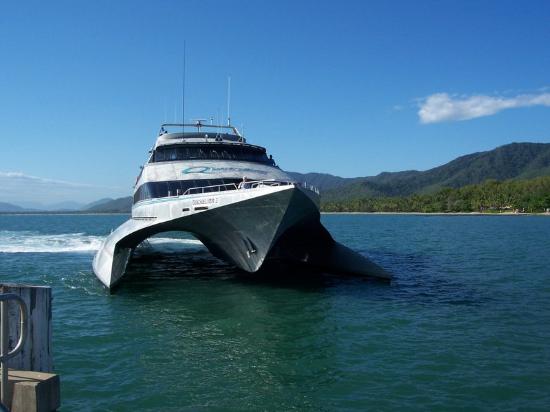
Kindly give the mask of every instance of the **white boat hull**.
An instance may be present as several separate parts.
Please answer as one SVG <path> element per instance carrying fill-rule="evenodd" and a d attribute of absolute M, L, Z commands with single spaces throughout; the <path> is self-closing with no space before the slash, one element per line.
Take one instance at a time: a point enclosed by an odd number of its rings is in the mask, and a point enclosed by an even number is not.
<path fill-rule="evenodd" d="M 374 276 L 389 279 L 389 274 L 362 256 L 336 243 L 320 223 L 319 199 L 316 193 L 293 184 L 279 186 L 260 186 L 256 188 L 156 199 L 139 203 L 134 206 L 132 217 L 108 236 L 93 260 L 93 269 L 98 278 L 106 287 L 111 288 L 121 280 L 134 250 L 142 241 L 158 233 L 169 231 L 183 231 L 192 233 L 216 256 L 248 272 L 257 272 L 267 260 L 293 261 L 336 271 Z"/>

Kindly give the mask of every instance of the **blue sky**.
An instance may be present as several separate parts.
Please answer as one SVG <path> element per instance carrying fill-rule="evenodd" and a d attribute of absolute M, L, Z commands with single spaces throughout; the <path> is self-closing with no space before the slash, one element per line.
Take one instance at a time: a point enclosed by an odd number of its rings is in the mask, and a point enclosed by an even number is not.
<path fill-rule="evenodd" d="M 244 125 L 248 141 L 266 146 L 284 169 L 301 172 L 318 171 L 349 177 L 410 169 L 425 170 L 471 152 L 486 150 L 515 141 L 550 142 L 550 1 L 509 2 L 501 1 L 376 2 L 372 1 L 201 1 L 101 1 L 3 2 L 0 11 L 0 136 L 1 147 L 0 184 L 11 189 L 0 195 L 0 201 L 33 200 L 44 202 L 72 199 L 87 202 L 105 196 L 129 195 L 138 170 L 163 120 L 181 120 L 181 81 L 184 38 L 187 45 L 186 119 L 225 116 L 226 78 L 232 76 L 232 117 L 236 126 Z M 58 194 L 55 189 L 70 183 L 73 189 Z"/>

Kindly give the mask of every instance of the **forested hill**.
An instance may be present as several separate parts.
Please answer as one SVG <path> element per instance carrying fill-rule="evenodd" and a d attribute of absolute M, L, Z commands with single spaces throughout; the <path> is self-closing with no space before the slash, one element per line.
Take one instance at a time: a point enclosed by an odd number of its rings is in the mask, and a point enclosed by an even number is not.
<path fill-rule="evenodd" d="M 329 201 L 370 197 L 394 197 L 433 193 L 444 187 L 459 188 L 467 185 L 478 184 L 490 179 L 501 181 L 512 179 L 529 179 L 540 176 L 550 175 L 550 143 L 512 143 L 489 151 L 476 153 L 463 156 L 441 166 L 425 171 L 385 172 L 376 176 L 357 178 L 343 178 L 331 175 L 314 173 L 304 174 L 293 173 L 293 177 L 303 182 L 319 187 L 322 191 L 323 200 Z"/>
<path fill-rule="evenodd" d="M 504 180 L 506 181 L 488 180 L 481 184 L 469 185 L 458 188 L 444 188 L 429 194 L 414 194 L 409 196 L 395 197 L 369 197 L 331 201 L 322 200 L 322 210 L 326 212 L 413 212 L 436 213 L 462 212 L 466 213 L 477 212 L 487 212 L 492 213 L 509 212 L 550 213 L 550 176 L 545 176 L 532 179 Z"/>

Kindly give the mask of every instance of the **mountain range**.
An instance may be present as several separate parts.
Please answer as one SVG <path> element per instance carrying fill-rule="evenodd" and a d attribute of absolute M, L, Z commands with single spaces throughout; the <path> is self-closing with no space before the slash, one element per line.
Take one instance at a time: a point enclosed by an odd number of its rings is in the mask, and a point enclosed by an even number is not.
<path fill-rule="evenodd" d="M 463 156 L 443 165 L 424 171 L 413 170 L 397 172 L 384 172 L 375 176 L 347 178 L 321 173 L 303 173 L 289 172 L 292 177 L 301 183 L 317 187 L 321 190 L 323 201 L 330 201 L 374 197 L 400 197 L 415 194 L 427 194 L 435 192 L 443 187 L 458 188 L 468 185 L 482 183 L 487 180 L 527 179 L 550 175 L 550 143 L 513 143 L 488 151 L 475 153 Z M 118 212 L 125 213 L 131 210 L 132 196 L 115 199 L 105 198 L 79 208 L 81 212 L 101 213 Z M 26 210 L 17 205 L 0 203 L 0 212 L 21 212 Z"/>
<path fill-rule="evenodd" d="M 119 199 L 107 198 L 103 198 L 93 202 L 86 204 L 68 201 L 54 204 L 44 205 L 37 203 L 22 202 L 18 204 L 4 202 L 0 202 L 0 213 L 39 213 L 50 212 L 61 213 L 65 212 L 72 213 L 128 213 L 131 209 L 132 201 L 132 197 L 124 197 Z"/>
<path fill-rule="evenodd" d="M 550 143 L 513 143 L 488 151 L 475 153 L 463 156 L 441 166 L 424 171 L 383 172 L 376 176 L 352 178 L 343 178 L 326 174 L 309 173 L 305 174 L 291 173 L 293 177 L 302 182 L 318 187 L 322 192 L 322 200 L 338 200 L 371 197 L 399 197 L 414 194 L 427 194 L 435 192 L 443 187 L 458 188 L 468 185 L 477 184 L 492 179 L 501 181 L 513 179 L 529 179 L 537 177 L 550 175 Z"/>

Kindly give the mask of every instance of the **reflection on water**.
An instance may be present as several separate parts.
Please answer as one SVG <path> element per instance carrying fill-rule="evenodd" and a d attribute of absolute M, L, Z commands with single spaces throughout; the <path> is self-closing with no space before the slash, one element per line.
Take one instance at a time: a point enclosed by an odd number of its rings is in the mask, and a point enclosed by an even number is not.
<path fill-rule="evenodd" d="M 194 278 L 203 280 L 207 279 L 228 280 L 237 283 L 278 287 L 292 287 L 304 290 L 331 285 L 336 280 L 344 280 L 369 283 L 378 281 L 374 279 L 331 273 L 323 273 L 308 267 L 300 266 L 283 265 L 279 263 L 267 264 L 259 272 L 251 273 L 241 270 L 213 256 L 198 240 L 162 237 L 162 239 L 152 239 L 140 245 L 129 264 L 126 272 L 127 276 L 117 289 L 128 287 L 153 287 L 161 281 Z"/>
<path fill-rule="evenodd" d="M 115 299 L 135 308 L 134 315 L 125 325 L 126 331 L 140 331 L 145 324 L 152 325 L 154 332 L 143 344 L 149 347 L 159 345 L 163 348 L 156 353 L 147 352 L 139 357 L 139 369 L 147 372 L 138 384 L 152 387 L 150 392 L 160 392 L 172 399 L 184 398 L 192 407 L 206 407 L 210 404 L 218 404 L 220 398 L 228 397 L 223 407 L 238 409 L 254 409 L 267 398 L 277 399 L 276 404 L 284 410 L 295 407 L 319 409 L 323 405 L 308 394 L 317 389 L 303 384 L 322 375 L 325 382 L 336 382 L 342 374 L 337 368 L 338 346 L 330 337 L 335 327 L 328 318 L 333 307 L 329 299 L 321 298 L 333 281 L 331 277 L 320 274 L 304 277 L 299 273 L 275 273 L 269 272 L 253 275 L 238 270 L 213 257 L 205 250 L 196 248 L 170 253 L 148 250 L 138 253 L 128 269 L 128 278 L 116 292 Z M 139 406 L 153 408 L 154 398 L 140 398 Z M 297 389 L 294 394 L 288 392 L 289 385 Z M 167 365 L 179 365 L 173 369 Z"/>

